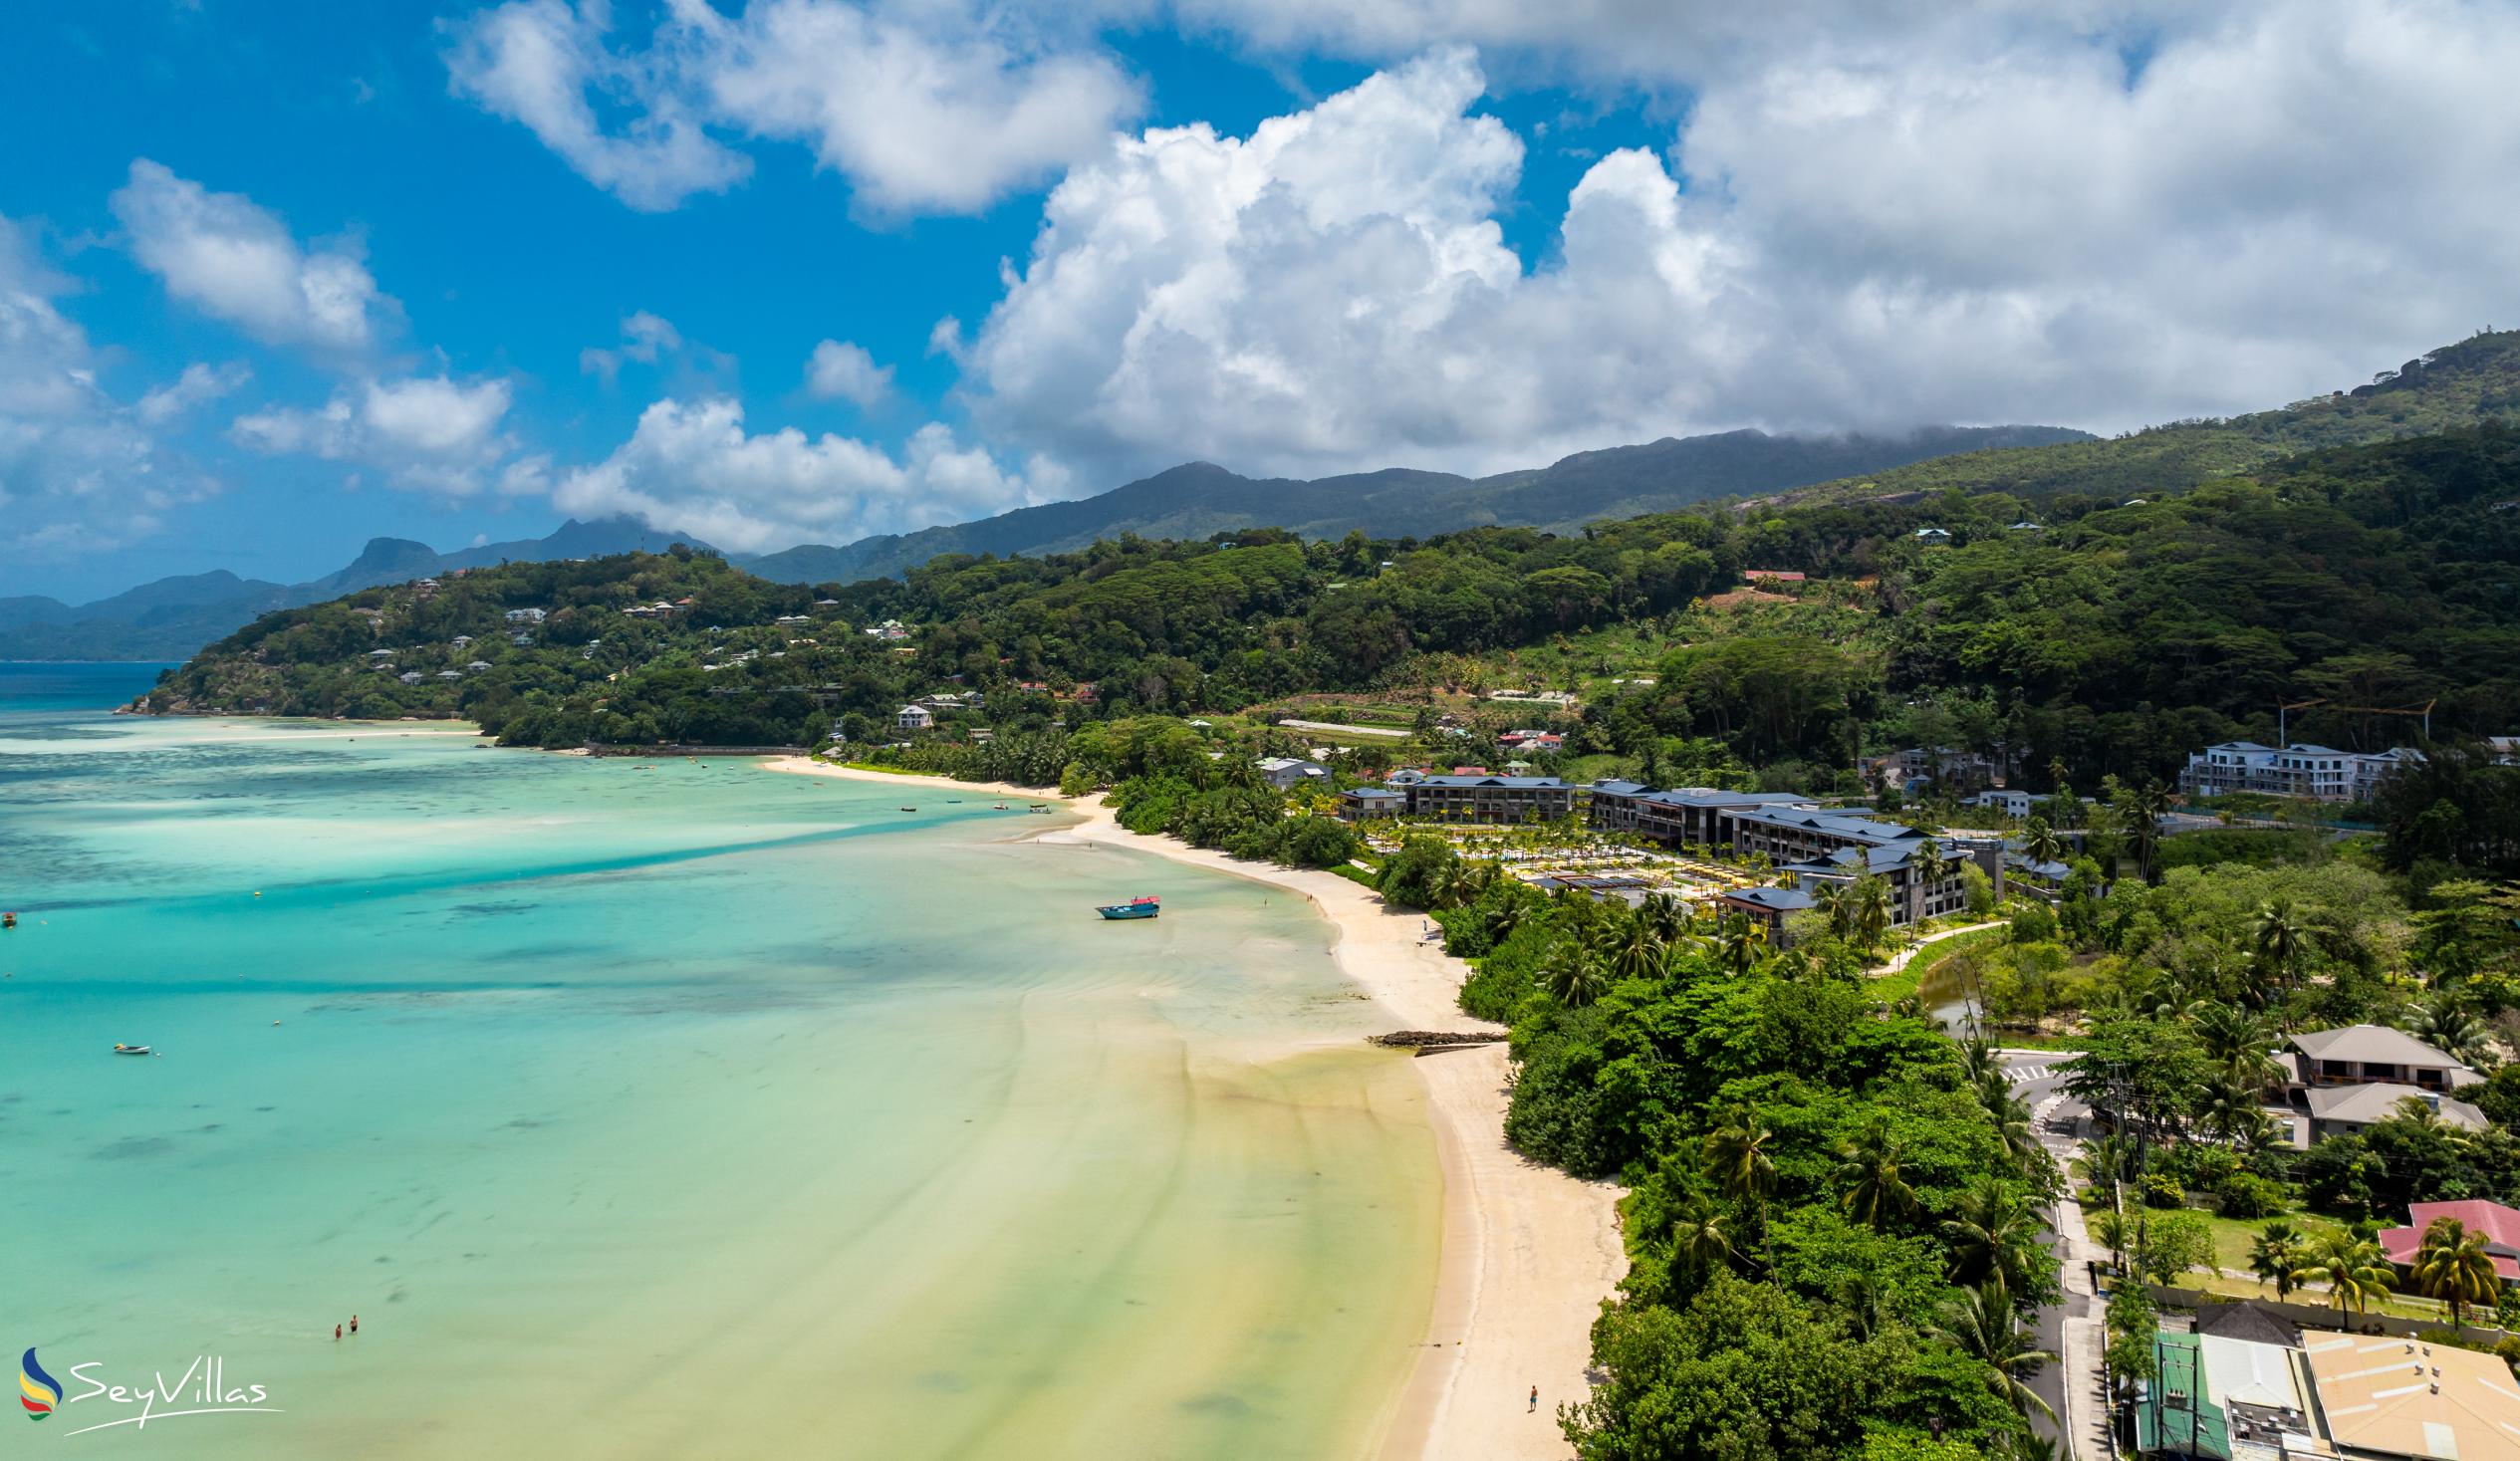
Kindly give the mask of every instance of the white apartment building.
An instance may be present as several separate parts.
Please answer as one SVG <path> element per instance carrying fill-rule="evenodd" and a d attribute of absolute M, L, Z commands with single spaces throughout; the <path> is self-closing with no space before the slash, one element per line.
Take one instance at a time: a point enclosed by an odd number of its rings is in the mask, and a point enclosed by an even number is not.
<path fill-rule="evenodd" d="M 2417 759 L 2420 753 L 2403 747 L 2378 753 L 2358 753 L 2301 742 L 2281 748 L 2245 741 L 2216 744 L 2191 755 L 2179 778 L 2180 791 L 2187 796 L 2207 798 L 2243 792 L 2335 802 L 2367 802 L 2387 774 Z"/>

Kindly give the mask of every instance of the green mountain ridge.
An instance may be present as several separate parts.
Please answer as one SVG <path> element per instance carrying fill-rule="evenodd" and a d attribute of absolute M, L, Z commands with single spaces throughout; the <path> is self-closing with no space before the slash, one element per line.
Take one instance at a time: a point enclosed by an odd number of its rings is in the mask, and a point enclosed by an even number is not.
<path fill-rule="evenodd" d="M 980 521 L 871 538 L 840 547 L 807 545 L 743 561 L 756 573 L 783 583 L 843 582 L 898 575 L 941 554 L 1033 555 L 1072 551 L 1118 537 L 1196 539 L 1258 527 L 1278 527 L 1309 539 L 1339 538 L 1355 530 L 1380 538 L 1423 537 L 1481 526 L 1527 526 L 1572 533 L 1591 520 L 1669 510 L 1709 499 L 1783 490 L 1953 453 L 2092 440 L 2086 432 L 2050 426 L 1942 427 L 1894 435 L 1792 436 L 1747 429 L 1577 453 L 1546 466 L 1475 478 L 1399 467 L 1317 479 L 1249 478 L 1204 461 L 1185 464 L 1090 498 L 1023 508 Z"/>
<path fill-rule="evenodd" d="M 2002 491 L 2033 498 L 2071 491 L 2126 497 L 2172 491 L 2244 473 L 2293 453 L 2417 436 L 2487 420 L 2520 421 L 2520 331 L 2484 332 L 2378 373 L 2371 382 L 2238 417 L 2171 422 L 2113 438 L 2013 447 L 1915 462 L 1777 496 L 1801 502 L 1933 493 Z"/>

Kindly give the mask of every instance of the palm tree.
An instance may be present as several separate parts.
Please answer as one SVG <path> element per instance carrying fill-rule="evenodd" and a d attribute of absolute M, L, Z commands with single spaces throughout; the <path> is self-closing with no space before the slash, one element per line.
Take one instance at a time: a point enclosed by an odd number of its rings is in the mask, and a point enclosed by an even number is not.
<path fill-rule="evenodd" d="M 1707 1133 L 1702 1142 L 1703 1154 L 1717 1183 L 1728 1196 L 1764 1207 L 1765 1198 L 1774 1190 L 1776 1174 L 1770 1149 L 1774 1134 L 1751 1105 L 1736 1106 L 1723 1123 Z"/>
<path fill-rule="evenodd" d="M 2274 1082 L 2280 1074 L 2271 1054 L 2276 1039 L 2270 1021 L 2233 1005 L 2207 1001 L 2187 1020 L 2209 1059 L 2236 1084 L 2260 1090 Z"/>
<path fill-rule="evenodd" d="M 2035 1410 L 2054 1421 L 2054 1410 L 2030 1387 L 2027 1377 L 2056 1356 L 2035 1348 L 2031 1339 L 2016 1322 L 2005 1289 L 1998 1283 L 1964 1290 L 1946 1307 L 1933 1333 L 1985 1366 L 1990 1390 L 2024 1416 Z"/>
<path fill-rule="evenodd" d="M 1889 882 L 1878 875 L 1868 871 L 1858 875 L 1847 893 L 1853 904 L 1850 916 L 1852 928 L 1859 941 L 1868 949 L 1879 946 L 1892 922 L 1893 910 Z"/>
<path fill-rule="evenodd" d="M 2167 790 L 2157 781 L 2127 795 L 2129 804 L 2126 809 L 2127 833 L 2138 862 L 2140 874 L 2148 883 L 2158 881 L 2157 855 L 2161 834 L 2160 823 L 2171 809 L 2172 803 Z"/>
<path fill-rule="evenodd" d="M 1948 855 L 1937 841 L 1929 837 L 1918 843 L 1911 855 L 1913 869 L 1923 889 L 1929 892 L 1951 877 L 1958 875 L 1958 860 Z"/>
<path fill-rule="evenodd" d="M 2045 1191 L 2055 1179 L 2054 1160 L 2037 1134 L 2030 1107 L 2003 1085 L 1982 1085 L 1979 1089 L 1980 1098 L 2019 1171 Z"/>
<path fill-rule="evenodd" d="M 2054 863 L 2062 860 L 2067 850 L 2066 844 L 2046 818 L 2034 815 L 2024 825 L 2023 852 L 2031 861 L 2039 863 Z"/>
<path fill-rule="evenodd" d="M 2003 1072 L 2000 1059 L 1995 1047 L 1981 1037 L 1971 1036 L 1957 1043 L 1963 1060 L 1963 1074 L 1972 1085 L 1984 1091 L 1990 1083 L 2003 1084 Z"/>
<path fill-rule="evenodd" d="M 1693 1285 L 1702 1282 L 1709 1274 L 1733 1261 L 1735 1254 L 1728 1229 L 1729 1220 L 1720 1207 L 1701 1193 L 1692 1192 L 1674 1219 L 1672 1252 L 1673 1266 L 1687 1276 Z"/>
<path fill-rule="evenodd" d="M 2463 1327 L 2463 1314 L 2469 1306 L 2491 1303 L 2500 1293 L 2500 1280 L 2483 1234 L 2468 1231 L 2460 1220 L 2444 1216 L 2436 1218 L 2425 1228 L 2411 1273 L 2419 1292 L 2444 1302 L 2451 1311 L 2454 1331 Z"/>
<path fill-rule="evenodd" d="M 1638 916 L 1628 919 L 1624 929 L 1606 933 L 1606 941 L 1609 945 L 1606 961 L 1613 976 L 1618 979 L 1652 978 L 1661 972 L 1664 960 L 1664 946 L 1645 917 Z"/>
<path fill-rule="evenodd" d="M 2039 1236 L 2049 1225 L 2016 1187 L 1992 1178 L 1983 1178 L 1962 1194 L 1955 1207 L 1955 1216 L 1942 1224 L 1942 1230 L 1953 1251 L 1952 1274 L 1955 1282 L 1972 1285 L 1994 1282 L 2009 1286 L 2046 1257 Z"/>
<path fill-rule="evenodd" d="M 2070 1163 L 2070 1168 L 2084 1176 L 2095 1195 L 2112 1201 L 2118 1185 L 2133 1172 L 2135 1151 L 2132 1141 L 2124 1135 L 2111 1134 L 2088 1139 L 2084 1144 L 2084 1154 Z"/>
<path fill-rule="evenodd" d="M 1595 1002 L 1611 983 L 1609 971 L 1592 946 L 1579 939 L 1568 939 L 1554 947 L 1542 971 L 1542 984 L 1563 1005 L 1571 1009 L 1585 1007 Z"/>
<path fill-rule="evenodd" d="M 2372 1302 L 2385 1297 L 2394 1274 L 2378 1242 L 2347 1229 L 2331 1229 L 2317 1236 L 2306 1251 L 2307 1263 L 2295 1273 L 2295 1282 L 2327 1282 L 2341 1317 L 2349 1307 L 2359 1312 L 2367 1311 Z"/>
<path fill-rule="evenodd" d="M 2278 990 L 2289 990 L 2310 947 L 2312 934 L 2309 923 L 2299 913 L 2289 897 L 2278 897 L 2262 903 L 2249 929 L 2258 976 Z"/>
<path fill-rule="evenodd" d="M 2260 1280 L 2274 1286 L 2278 1302 L 2285 1301 L 2298 1281 L 2298 1276 L 2305 1263 L 2308 1245 L 2304 1235 L 2289 1221 L 2279 1219 L 2268 1223 L 2252 1241 L 2249 1260 L 2251 1270 Z"/>
<path fill-rule="evenodd" d="M 2490 1053 L 2488 1028 L 2467 1006 L 2455 991 L 2443 991 L 2409 1010 L 2402 1027 L 2417 1038 L 2472 1066 L 2486 1064 Z"/>
<path fill-rule="evenodd" d="M 1840 1177 L 1847 1184 L 1841 1203 L 1851 1218 L 1879 1230 L 1890 1219 L 1909 1215 L 1918 1207 L 1915 1194 L 1901 1173 L 1903 1151 L 1885 1116 L 1876 1115 L 1857 1138 L 1840 1146 Z"/>
<path fill-rule="evenodd" d="M 1853 938 L 1855 929 L 1855 905 L 1846 884 L 1833 881 L 1823 881 L 1813 892 L 1815 909 L 1825 916 L 1831 935 L 1842 940 Z"/>
<path fill-rule="evenodd" d="M 2229 1144 L 2235 1144 L 2265 1118 L 2260 1102 L 2262 1092 L 2234 1079 L 2227 1073 L 2218 1073 L 2206 1080 L 2197 1113 L 2197 1126 L 2203 1134 Z"/>
<path fill-rule="evenodd" d="M 1720 920 L 1714 942 L 1718 964 L 1736 975 L 1746 975 L 1754 965 L 1765 942 L 1765 929 L 1751 920 L 1746 914 L 1734 913 Z"/>
<path fill-rule="evenodd" d="M 1658 894 L 1647 897 L 1638 911 L 1638 917 L 1666 949 L 1676 945 L 1686 932 L 1690 914 L 1687 904 L 1680 898 L 1666 894 Z"/>

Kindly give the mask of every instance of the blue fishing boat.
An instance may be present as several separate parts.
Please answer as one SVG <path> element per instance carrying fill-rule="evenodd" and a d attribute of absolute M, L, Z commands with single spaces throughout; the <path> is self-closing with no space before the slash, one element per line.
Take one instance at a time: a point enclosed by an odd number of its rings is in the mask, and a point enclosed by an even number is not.
<path fill-rule="evenodd" d="M 1144 919 L 1156 917 L 1159 912 L 1159 899 L 1151 894 L 1134 898 L 1128 903 L 1103 906 L 1098 909 L 1101 916 L 1108 920 Z"/>

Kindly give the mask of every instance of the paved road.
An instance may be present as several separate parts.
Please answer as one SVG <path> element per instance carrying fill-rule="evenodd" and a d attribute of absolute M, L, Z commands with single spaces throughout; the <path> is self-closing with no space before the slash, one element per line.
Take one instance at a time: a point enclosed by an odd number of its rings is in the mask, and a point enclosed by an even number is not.
<path fill-rule="evenodd" d="M 2107 1399 L 2100 1367 L 2102 1313 L 2085 1274 L 2090 1248 L 2078 1209 L 2069 1201 L 2047 1211 L 2054 1227 L 2048 1246 L 2057 1255 L 2065 1283 L 2063 1302 L 2041 1308 L 2033 1321 L 2040 1347 L 2061 1357 L 2032 1377 L 2032 1388 L 2058 1413 L 2059 1427 L 2038 1423 L 2042 1435 L 2071 1434 L 2071 1455 L 2081 1461 L 2097 1461 L 2109 1455 Z M 2035 1130 L 2060 1165 L 2075 1157 L 2089 1109 L 2062 1092 L 2064 1053 L 2006 1050 L 1999 1056 L 2015 1091 L 2032 1111 Z"/>

